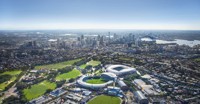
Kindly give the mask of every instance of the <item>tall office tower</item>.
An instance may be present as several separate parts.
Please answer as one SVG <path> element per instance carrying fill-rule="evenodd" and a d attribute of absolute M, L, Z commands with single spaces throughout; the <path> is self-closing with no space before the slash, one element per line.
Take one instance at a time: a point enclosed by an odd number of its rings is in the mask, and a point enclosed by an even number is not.
<path fill-rule="evenodd" d="M 97 37 L 97 41 L 100 41 L 100 37 L 101 38 L 99 34 Z"/>
<path fill-rule="evenodd" d="M 62 48 L 66 48 L 66 42 L 64 41 L 62 41 Z"/>
<path fill-rule="evenodd" d="M 37 45 L 36 41 L 33 41 L 33 47 L 36 47 Z"/>
<path fill-rule="evenodd" d="M 110 32 L 108 32 L 109 40 L 109 44 L 111 40 L 110 33 Z"/>
<path fill-rule="evenodd" d="M 135 35 L 132 33 L 130 33 L 128 37 L 129 38 L 128 41 L 132 43 L 135 43 Z"/>
<path fill-rule="evenodd" d="M 85 39 L 84 38 L 84 35 L 81 35 L 81 40 Z"/>
<path fill-rule="evenodd" d="M 94 37 L 92 40 L 92 47 L 95 47 L 97 44 L 97 42 Z"/>
<path fill-rule="evenodd" d="M 27 43 L 27 47 L 32 47 L 33 45 L 32 41 L 31 41 Z"/>
<path fill-rule="evenodd" d="M 115 41 L 118 37 L 116 33 L 115 32 L 113 37 Z"/>
<path fill-rule="evenodd" d="M 131 42 L 132 40 L 132 33 L 129 33 L 128 38 L 128 42 Z"/>
<path fill-rule="evenodd" d="M 57 40 L 57 48 L 60 48 L 61 39 L 59 37 Z"/>
<path fill-rule="evenodd" d="M 77 41 L 80 41 L 82 39 L 79 37 L 77 37 Z"/>
<path fill-rule="evenodd" d="M 136 47 L 139 47 L 139 39 L 137 39 L 139 38 L 135 39 L 135 43 Z"/>
<path fill-rule="evenodd" d="M 135 43 L 135 35 L 133 33 L 132 38 L 132 42 Z"/>
<path fill-rule="evenodd" d="M 101 36 L 100 39 L 100 43 L 99 43 L 102 47 L 104 45 L 103 36 Z"/>

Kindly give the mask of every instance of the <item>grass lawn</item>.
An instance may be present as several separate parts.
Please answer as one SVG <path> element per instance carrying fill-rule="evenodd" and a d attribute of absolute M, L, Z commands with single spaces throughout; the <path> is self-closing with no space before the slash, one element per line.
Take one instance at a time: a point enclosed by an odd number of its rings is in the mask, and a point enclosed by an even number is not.
<path fill-rule="evenodd" d="M 100 72 L 100 69 L 96 71 L 95 70 L 95 74 L 100 76 L 102 72 L 101 70 Z"/>
<path fill-rule="evenodd" d="M 56 77 L 56 80 L 61 81 L 59 80 L 64 80 L 72 78 L 75 78 L 81 74 L 81 72 L 79 70 L 75 69 L 73 69 L 73 70 L 67 73 L 61 74 Z"/>
<path fill-rule="evenodd" d="M 82 60 L 80 59 L 74 59 L 76 60 L 71 60 L 57 63 L 53 64 L 43 65 L 36 66 L 35 69 L 41 69 L 45 68 L 50 69 L 61 69 L 67 66 L 70 66 L 76 62 Z"/>
<path fill-rule="evenodd" d="M 2 104 L 3 99 L 0 97 L 0 104 Z"/>
<path fill-rule="evenodd" d="M 96 61 L 92 60 L 88 62 L 86 63 L 88 64 L 83 64 L 79 67 L 82 69 L 84 69 L 89 65 L 93 66 L 93 67 L 98 65 L 102 63 L 100 61 Z"/>
<path fill-rule="evenodd" d="M 133 59 L 132 58 L 120 57 L 119 56 L 119 60 L 128 61 L 132 61 Z"/>
<path fill-rule="evenodd" d="M 87 104 L 120 104 L 121 103 L 121 99 L 118 97 L 103 95 L 99 95 L 101 96 L 98 96 L 88 102 Z"/>
<path fill-rule="evenodd" d="M 92 78 L 94 79 L 90 79 L 86 80 L 87 83 L 94 84 L 101 84 L 107 82 L 101 78 L 96 79 L 98 78 Z"/>
<path fill-rule="evenodd" d="M 0 91 L 5 89 L 6 85 L 7 86 L 12 82 L 16 80 L 17 76 L 18 75 L 23 71 L 17 70 L 13 71 L 7 71 L 3 73 L 0 74 L 0 76 L 3 75 L 11 75 L 12 76 L 10 80 L 2 83 L 0 83 Z"/>
<path fill-rule="evenodd" d="M 98 65 L 102 63 L 100 61 L 96 61 L 92 60 L 90 61 L 89 61 L 87 65 L 92 65 L 93 67 Z"/>
<path fill-rule="evenodd" d="M 88 64 L 84 64 L 80 66 L 81 69 L 85 69 L 87 65 Z"/>
<path fill-rule="evenodd" d="M 10 75 L 14 76 L 12 75 L 17 75 L 21 73 L 23 71 L 19 70 L 16 70 L 12 71 L 7 71 L 3 73 L 0 74 L 1 75 L 5 75 L 6 74 Z"/>
<path fill-rule="evenodd" d="M 28 100 L 30 100 L 38 97 L 42 95 L 46 92 L 47 89 L 51 89 L 52 90 L 56 88 L 56 84 L 54 83 L 50 83 L 50 82 L 45 80 L 45 81 L 39 83 L 34 85 L 32 85 L 30 89 L 24 89 L 23 92 L 25 96 L 27 99 Z"/>
<path fill-rule="evenodd" d="M 193 60 L 197 61 L 195 62 L 200 62 L 200 58 L 197 58 Z"/>

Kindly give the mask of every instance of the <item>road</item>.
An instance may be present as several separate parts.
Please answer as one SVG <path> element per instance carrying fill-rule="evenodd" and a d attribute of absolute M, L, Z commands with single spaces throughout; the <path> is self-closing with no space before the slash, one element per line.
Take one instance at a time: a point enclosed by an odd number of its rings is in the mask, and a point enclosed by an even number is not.
<path fill-rule="evenodd" d="M 13 95 L 14 96 L 18 96 L 17 91 L 14 91 L 18 88 L 15 87 L 17 82 L 19 82 L 24 78 L 26 74 L 29 70 L 27 70 L 25 74 L 16 82 L 13 86 L 6 91 L 4 91 L 4 95 L 2 96 L 2 100 L 7 98 Z"/>

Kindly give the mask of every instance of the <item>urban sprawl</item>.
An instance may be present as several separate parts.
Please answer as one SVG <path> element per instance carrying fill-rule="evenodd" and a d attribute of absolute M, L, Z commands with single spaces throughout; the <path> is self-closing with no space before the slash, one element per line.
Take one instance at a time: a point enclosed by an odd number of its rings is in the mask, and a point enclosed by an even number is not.
<path fill-rule="evenodd" d="M 138 31 L 114 30 L 110 32 L 106 30 L 98 31 L 93 30 L 91 31 L 71 30 L 67 31 L 56 31 L 0 31 L 0 103 L 7 104 L 138 104 L 200 104 L 200 44 L 194 44 L 199 38 L 199 31 Z M 175 43 L 177 41 L 187 41 L 192 45 Z"/>

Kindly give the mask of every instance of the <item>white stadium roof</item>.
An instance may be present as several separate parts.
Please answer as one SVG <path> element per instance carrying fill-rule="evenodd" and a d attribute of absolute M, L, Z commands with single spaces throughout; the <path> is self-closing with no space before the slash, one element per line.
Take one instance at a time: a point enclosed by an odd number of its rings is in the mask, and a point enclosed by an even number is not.
<path fill-rule="evenodd" d="M 83 86 L 83 87 L 92 88 L 102 88 L 108 85 L 109 84 L 113 83 L 113 81 L 111 80 L 107 82 L 100 84 L 91 84 L 84 81 L 82 80 L 86 77 L 88 76 L 83 75 L 82 77 L 77 80 L 77 83 Z"/>
<path fill-rule="evenodd" d="M 109 76 L 113 78 L 117 78 L 116 74 L 109 72 L 105 72 L 101 74 L 104 75 L 105 75 Z"/>
<path fill-rule="evenodd" d="M 108 66 L 106 70 L 109 72 L 113 73 L 117 75 L 120 75 L 132 72 L 136 72 L 136 69 L 134 68 L 123 65 L 112 65 Z M 117 70 L 114 68 L 119 68 L 120 67 L 123 69 Z"/>

